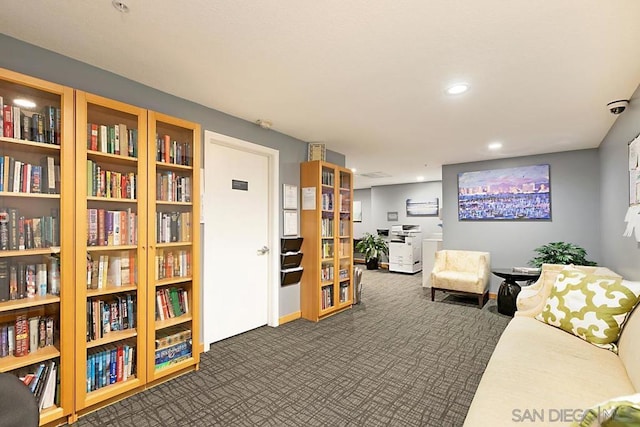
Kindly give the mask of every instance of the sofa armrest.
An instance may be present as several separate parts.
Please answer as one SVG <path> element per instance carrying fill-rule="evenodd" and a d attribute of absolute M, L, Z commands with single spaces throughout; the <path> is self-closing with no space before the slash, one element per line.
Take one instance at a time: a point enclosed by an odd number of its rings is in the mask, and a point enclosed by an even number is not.
<path fill-rule="evenodd" d="M 550 270 L 546 271 L 543 269 L 537 282 L 529 287 L 524 288 L 524 292 L 522 295 L 518 295 L 516 302 L 517 308 L 515 315 L 519 316 L 534 317 L 542 311 L 554 285 L 556 279 L 560 271 L 554 270 Z M 532 293 L 528 291 L 535 291 Z"/>

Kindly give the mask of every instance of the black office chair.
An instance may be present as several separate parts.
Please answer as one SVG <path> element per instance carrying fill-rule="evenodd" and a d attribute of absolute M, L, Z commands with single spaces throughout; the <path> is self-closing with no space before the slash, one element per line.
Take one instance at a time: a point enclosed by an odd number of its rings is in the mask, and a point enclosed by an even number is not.
<path fill-rule="evenodd" d="M 7 373 L 0 373 L 0 427 L 38 427 L 39 423 L 39 409 L 35 397 L 24 383 L 14 375 Z"/>

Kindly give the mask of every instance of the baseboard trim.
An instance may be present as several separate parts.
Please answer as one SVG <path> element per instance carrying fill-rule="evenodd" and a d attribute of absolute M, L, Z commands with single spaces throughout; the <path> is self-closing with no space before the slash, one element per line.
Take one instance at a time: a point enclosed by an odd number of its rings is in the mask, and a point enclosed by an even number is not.
<path fill-rule="evenodd" d="M 301 318 L 301 311 L 299 311 L 283 316 L 279 318 L 279 325 L 281 325 L 292 321 Z"/>

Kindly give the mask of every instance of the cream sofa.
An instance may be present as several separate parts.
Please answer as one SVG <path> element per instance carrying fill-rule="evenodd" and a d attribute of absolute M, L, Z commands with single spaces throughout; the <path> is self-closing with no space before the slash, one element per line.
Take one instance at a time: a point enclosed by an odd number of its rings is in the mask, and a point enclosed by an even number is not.
<path fill-rule="evenodd" d="M 529 289 L 525 288 L 518 302 L 518 311 L 502 334 L 483 375 L 467 415 L 464 426 L 469 427 L 528 425 L 567 425 L 579 420 L 585 410 L 607 400 L 640 392 L 640 310 L 637 306 L 624 325 L 618 344 L 618 354 L 595 346 L 558 328 L 553 327 L 533 318 L 543 309 L 554 282 L 562 266 L 544 265 L 538 281 Z M 608 269 L 582 267 L 599 274 L 615 274 Z"/>

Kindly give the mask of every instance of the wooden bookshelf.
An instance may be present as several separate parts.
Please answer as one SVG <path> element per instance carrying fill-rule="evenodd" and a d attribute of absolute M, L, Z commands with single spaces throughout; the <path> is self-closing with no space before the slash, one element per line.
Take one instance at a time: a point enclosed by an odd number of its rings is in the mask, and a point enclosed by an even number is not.
<path fill-rule="evenodd" d="M 147 303 L 147 379 L 149 383 L 198 368 L 199 362 L 200 315 L 200 229 L 199 225 L 200 205 L 200 149 L 201 127 L 195 123 L 149 110 L 148 134 L 149 138 L 148 153 L 149 168 L 148 172 L 149 248 Z M 156 339 L 175 326 L 191 331 L 191 349 L 190 354 L 167 366 L 156 368 Z M 166 293 L 172 289 L 183 290 L 187 293 L 176 292 L 183 296 L 174 302 L 181 312 L 170 317 L 160 318 L 159 307 L 163 303 L 171 305 L 171 301 L 167 301 Z"/>
<path fill-rule="evenodd" d="M 0 95 L 3 104 L 8 106 L 17 119 L 10 130 L 5 125 L 0 131 L 0 155 L 3 159 L 0 193 L 0 206 L 1 210 L 17 209 L 18 214 L 28 219 L 49 216 L 47 230 L 40 229 L 32 222 L 34 233 L 45 233 L 34 237 L 34 248 L 22 239 L 9 238 L 16 245 L 0 251 L 0 261 L 3 265 L 36 264 L 50 265 L 52 253 L 59 257 L 59 285 L 52 286 L 55 281 L 47 267 L 46 286 L 40 294 L 36 288 L 36 296 L 0 302 L 0 323 L 14 326 L 18 314 L 53 319 L 54 336 L 59 335 L 60 340 L 32 351 L 27 356 L 17 357 L 11 354 L 0 358 L 0 371 L 21 375 L 35 371 L 38 365 L 54 363 L 60 379 L 60 387 L 54 400 L 55 404 L 41 411 L 40 424 L 61 423 L 72 417 L 74 388 L 74 274 L 74 256 L 73 249 L 75 172 L 74 167 L 73 89 L 0 68 Z M 20 192 L 14 192 L 15 175 L 11 186 L 5 170 L 9 171 L 11 158 L 24 164 L 22 171 L 29 176 L 31 182 L 21 182 Z M 54 175 L 43 177 L 47 168 L 42 166 L 41 159 L 50 159 L 59 171 L 59 179 L 55 178 L 55 168 L 51 169 Z M 14 105 L 17 97 L 33 101 L 36 106 L 26 107 Z M 37 246 L 38 242 L 43 243 L 46 233 L 48 239 L 56 235 L 55 247 L 48 245 Z M 15 224 L 10 221 L 8 225 L 10 231 Z M 35 184 L 39 180 L 41 194 Z M 48 227 L 56 223 L 57 230 Z M 12 132 L 20 127 L 19 135 Z"/>
<path fill-rule="evenodd" d="M 75 209 L 77 222 L 75 237 L 76 255 L 76 292 L 75 411 L 81 414 L 144 386 L 146 382 L 147 344 L 146 318 L 147 260 L 147 175 L 147 110 L 81 91 L 76 91 L 76 162 L 77 180 Z M 129 359 L 125 354 L 130 347 L 135 358 L 135 369 L 127 380 L 110 378 L 100 384 L 98 368 L 100 357 L 105 361 L 117 355 L 118 367 Z M 95 370 L 93 388 L 88 390 L 87 367 L 91 373 L 90 357 Z M 87 277 L 87 269 L 91 270 L 91 281 Z M 105 367 L 101 375 L 108 377 Z"/>
<path fill-rule="evenodd" d="M 301 211 L 301 232 L 304 239 L 302 246 L 303 257 L 302 264 L 305 272 L 302 277 L 300 297 L 302 317 L 312 321 L 318 321 L 325 317 L 351 307 L 353 300 L 353 288 L 352 211 L 353 190 L 352 185 L 352 172 L 345 168 L 322 161 L 301 162 L 301 188 L 314 188 L 316 195 L 315 209 Z"/>

